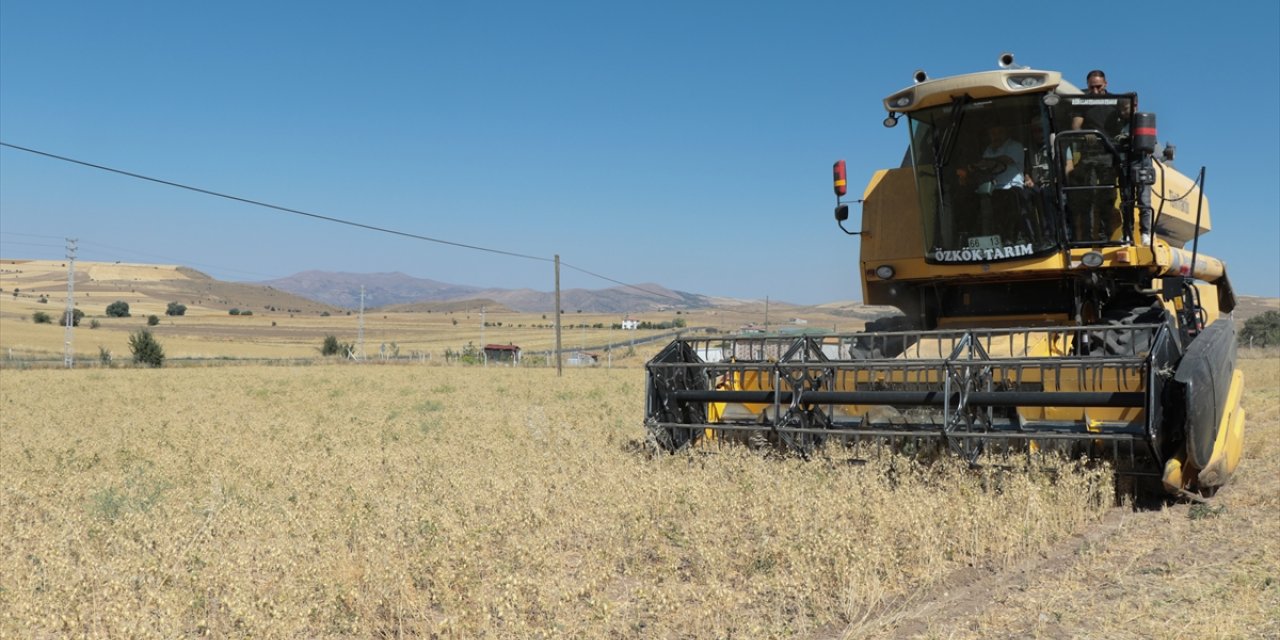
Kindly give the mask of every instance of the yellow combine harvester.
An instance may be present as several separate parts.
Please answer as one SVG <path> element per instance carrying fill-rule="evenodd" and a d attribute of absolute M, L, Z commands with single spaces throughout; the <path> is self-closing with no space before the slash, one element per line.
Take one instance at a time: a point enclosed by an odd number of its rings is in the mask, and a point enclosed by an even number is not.
<path fill-rule="evenodd" d="M 1155 114 L 1138 111 L 1136 94 L 1084 94 L 1056 72 L 1020 68 L 1004 53 L 996 70 L 935 79 L 916 71 L 915 84 L 884 99 L 886 127 L 907 119 L 910 146 L 902 167 L 875 172 L 863 194 L 860 237 L 864 302 L 897 307 L 904 315 L 870 322 L 865 333 L 818 336 L 678 339 L 647 364 L 646 426 L 658 443 L 669 451 L 720 439 L 763 441 L 804 452 L 829 441 L 930 441 L 978 463 L 985 454 L 1053 449 L 1109 461 L 1120 475 L 1161 479 L 1166 492 L 1211 491 L 1228 481 L 1239 461 L 1243 439 L 1242 376 L 1236 367 L 1235 300 L 1222 261 L 1198 253 L 1198 237 L 1210 229 L 1203 168 L 1194 180 L 1173 169 L 1171 149 L 1157 154 Z M 838 224 L 848 220 L 843 162 L 834 169 Z"/>

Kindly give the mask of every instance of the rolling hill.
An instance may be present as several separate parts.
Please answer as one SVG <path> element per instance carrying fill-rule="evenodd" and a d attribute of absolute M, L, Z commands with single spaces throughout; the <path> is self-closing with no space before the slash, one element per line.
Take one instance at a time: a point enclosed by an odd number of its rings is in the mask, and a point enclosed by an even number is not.
<path fill-rule="evenodd" d="M 288 277 L 256 283 L 338 307 L 353 309 L 359 307 L 362 285 L 366 308 L 402 309 L 398 305 L 471 300 L 487 300 L 513 311 L 529 313 L 543 313 L 555 310 L 554 293 L 524 289 L 489 289 L 453 284 L 396 273 L 363 274 L 319 271 L 306 271 Z M 657 284 L 646 283 L 630 287 L 616 287 L 598 290 L 570 289 L 561 291 L 561 305 L 563 310 L 597 313 L 619 313 L 649 311 L 664 309 L 691 309 L 715 306 L 710 297 L 672 290 Z"/>

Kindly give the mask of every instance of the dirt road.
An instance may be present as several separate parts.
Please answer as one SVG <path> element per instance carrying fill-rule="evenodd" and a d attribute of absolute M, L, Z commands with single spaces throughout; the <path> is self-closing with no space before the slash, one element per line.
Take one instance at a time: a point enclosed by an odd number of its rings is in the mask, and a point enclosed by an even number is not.
<path fill-rule="evenodd" d="M 1172 636 L 1194 638 L 1280 638 L 1280 358 L 1242 351 L 1241 363 L 1248 380 L 1246 454 L 1235 480 L 1206 504 L 1180 502 L 1143 510 L 1119 506 L 1086 531 L 1011 567 L 979 566 L 957 571 L 930 588 L 887 604 L 861 621 L 831 635 L 840 638 L 1075 638 L 1140 639 Z"/>

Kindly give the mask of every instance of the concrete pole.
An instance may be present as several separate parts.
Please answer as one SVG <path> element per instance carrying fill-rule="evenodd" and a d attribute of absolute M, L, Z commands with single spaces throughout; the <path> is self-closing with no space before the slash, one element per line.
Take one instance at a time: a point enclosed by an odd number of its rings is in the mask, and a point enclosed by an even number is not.
<path fill-rule="evenodd" d="M 562 347 L 561 330 L 561 300 L 560 277 L 560 257 L 557 253 L 555 256 L 555 354 L 557 374 L 558 378 L 563 375 L 562 356 L 561 351 Z"/>
<path fill-rule="evenodd" d="M 67 238 L 66 254 L 68 261 L 67 295 L 66 302 L 64 340 L 64 367 L 73 369 L 74 363 L 73 339 L 74 335 L 74 269 L 77 247 L 77 239 Z"/>

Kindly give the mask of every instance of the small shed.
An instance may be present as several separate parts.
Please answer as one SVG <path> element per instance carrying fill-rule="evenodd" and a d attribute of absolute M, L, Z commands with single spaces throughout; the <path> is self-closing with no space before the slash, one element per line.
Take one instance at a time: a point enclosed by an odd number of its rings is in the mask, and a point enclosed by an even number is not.
<path fill-rule="evenodd" d="M 566 363 L 569 366 L 596 366 L 599 362 L 599 354 L 590 352 L 580 351 L 574 351 L 567 356 Z"/>
<path fill-rule="evenodd" d="M 498 344 L 486 344 L 484 347 L 484 352 L 487 363 L 498 363 L 519 364 L 520 360 L 521 347 L 511 344 L 504 345 Z"/>

